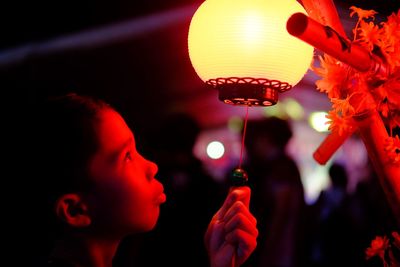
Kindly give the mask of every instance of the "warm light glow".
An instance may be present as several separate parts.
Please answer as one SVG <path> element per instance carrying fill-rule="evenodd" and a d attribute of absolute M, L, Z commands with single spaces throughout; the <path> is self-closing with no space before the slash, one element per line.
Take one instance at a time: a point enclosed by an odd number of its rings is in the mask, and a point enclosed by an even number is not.
<path fill-rule="evenodd" d="M 194 15 L 190 25 L 188 41 L 190 59 L 197 73 L 203 81 L 217 78 L 240 77 L 262 78 L 287 82 L 293 86 L 301 80 L 309 67 L 313 56 L 313 47 L 290 35 L 286 29 L 286 22 L 292 13 L 301 12 L 306 13 L 303 7 L 294 0 L 206 0 L 198 9 Z"/>
<path fill-rule="evenodd" d="M 207 154 L 208 156 L 213 159 L 217 159 L 221 158 L 224 154 L 225 150 L 224 146 L 221 142 L 215 141 L 213 141 L 207 145 L 207 150 L 206 148 Z"/>
<path fill-rule="evenodd" d="M 275 117 L 283 119 L 287 119 L 287 114 L 286 114 L 284 106 L 282 102 L 278 102 L 276 105 L 265 108 L 264 107 L 263 114 L 266 117 Z"/>
<path fill-rule="evenodd" d="M 292 98 L 286 98 L 281 101 L 276 104 L 276 105 L 264 108 L 264 110 L 263 115 L 267 117 L 277 117 L 283 119 L 302 120 L 304 117 L 304 110 L 302 106 L 301 106 L 299 102 Z"/>
<path fill-rule="evenodd" d="M 232 116 L 228 121 L 228 127 L 231 131 L 239 133 L 242 131 L 244 122 L 242 118 L 238 116 Z"/>
<path fill-rule="evenodd" d="M 309 118 L 309 122 L 312 128 L 319 132 L 324 132 L 328 131 L 328 129 L 329 125 L 327 124 L 328 120 L 326 117 L 327 113 L 325 112 L 312 112 Z"/>
<path fill-rule="evenodd" d="M 299 120 L 303 119 L 304 115 L 304 110 L 300 103 L 294 99 L 290 98 L 288 98 L 284 100 L 284 104 L 285 110 L 289 117 L 294 120 Z"/>

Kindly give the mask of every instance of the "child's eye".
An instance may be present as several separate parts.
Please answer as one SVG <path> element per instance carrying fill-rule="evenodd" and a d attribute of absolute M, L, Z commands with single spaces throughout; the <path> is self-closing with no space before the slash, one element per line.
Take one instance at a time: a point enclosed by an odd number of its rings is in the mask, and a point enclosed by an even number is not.
<path fill-rule="evenodd" d="M 131 161 L 132 159 L 132 155 L 131 151 L 127 151 L 125 155 L 125 160 L 126 160 L 129 161 L 127 160 Z"/>

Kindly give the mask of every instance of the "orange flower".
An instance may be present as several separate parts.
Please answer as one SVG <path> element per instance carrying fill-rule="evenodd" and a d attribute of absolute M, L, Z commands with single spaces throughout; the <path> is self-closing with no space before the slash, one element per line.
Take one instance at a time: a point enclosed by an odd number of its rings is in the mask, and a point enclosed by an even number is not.
<path fill-rule="evenodd" d="M 354 38 L 355 41 L 357 38 L 357 34 L 360 22 L 369 18 L 373 18 L 371 19 L 374 20 L 374 15 L 378 13 L 377 12 L 373 10 L 364 10 L 360 8 L 354 7 L 356 6 L 351 6 L 349 9 L 353 11 L 350 13 L 350 17 L 351 17 L 356 14 L 357 14 L 358 18 L 358 21 L 356 25 L 353 30 Z"/>
<path fill-rule="evenodd" d="M 392 74 L 382 86 L 382 96 L 383 98 L 387 97 L 389 102 L 393 105 L 398 109 L 400 108 L 400 67 L 399 70 Z"/>
<path fill-rule="evenodd" d="M 353 127 L 354 127 L 354 123 L 351 117 L 349 116 L 342 116 L 338 114 L 335 110 L 331 110 L 326 117 L 328 120 L 327 124 L 329 124 L 329 128 L 328 129 L 333 132 L 337 132 L 340 136 L 345 132 L 350 132 Z"/>
<path fill-rule="evenodd" d="M 400 68 L 396 72 L 390 75 L 384 83 L 377 87 L 372 89 L 371 92 L 375 100 L 378 104 L 378 110 L 381 114 L 386 124 L 392 129 L 400 125 Z"/>
<path fill-rule="evenodd" d="M 332 103 L 332 107 L 337 113 L 341 113 L 344 116 L 349 116 L 354 115 L 354 109 L 350 103 L 349 102 L 350 97 L 349 95 L 346 99 L 342 99 L 332 98 L 331 101 L 333 104 Z"/>
<path fill-rule="evenodd" d="M 356 6 L 352 6 L 351 5 L 350 10 L 352 10 L 351 14 L 350 12 L 350 17 L 351 17 L 356 14 L 359 18 L 359 20 L 371 18 L 374 18 L 374 15 L 378 13 L 377 12 L 373 10 L 364 10 L 360 8 L 354 7 Z"/>
<path fill-rule="evenodd" d="M 374 49 L 374 45 L 380 43 L 381 41 L 381 31 L 379 27 L 377 26 L 372 22 L 368 23 L 364 21 L 360 21 L 359 26 L 356 30 L 359 35 L 359 39 L 357 39 L 370 53 Z"/>
<path fill-rule="evenodd" d="M 381 102 L 378 107 L 378 111 L 380 112 L 383 117 L 387 118 L 389 113 L 389 108 L 388 103 L 386 98 L 382 101 Z"/>
<path fill-rule="evenodd" d="M 382 29 L 381 39 L 378 45 L 380 48 L 383 55 L 387 61 L 392 72 L 395 71 L 395 68 L 400 66 L 400 41 L 399 43 L 400 37 L 400 8 L 397 14 L 393 13 L 389 16 L 386 23 L 383 22 L 381 23 Z"/>
<path fill-rule="evenodd" d="M 389 137 L 386 141 L 385 150 L 388 154 L 389 160 L 396 164 L 400 163 L 400 140 L 398 135 L 394 136 L 396 137 Z"/>
<path fill-rule="evenodd" d="M 366 249 L 366 258 L 368 259 L 374 256 L 378 256 L 377 255 L 383 259 L 384 259 L 384 254 L 385 250 L 389 247 L 389 241 L 387 237 L 383 235 L 383 239 L 381 236 L 377 236 L 371 243 L 370 247 Z"/>
<path fill-rule="evenodd" d="M 349 68 L 334 58 L 325 54 L 323 57 L 319 57 L 321 67 L 312 66 L 312 70 L 319 76 L 323 79 L 316 81 L 317 89 L 320 91 L 328 94 L 328 97 L 333 98 L 340 98 L 343 94 L 342 89 L 346 88 L 348 74 Z"/>
<path fill-rule="evenodd" d="M 397 13 L 392 13 L 388 18 L 386 22 L 387 23 L 381 23 L 381 26 L 382 24 L 386 36 L 389 38 L 397 37 L 398 39 L 400 36 L 400 8 Z"/>
<path fill-rule="evenodd" d="M 389 120 L 389 127 L 391 131 L 396 127 L 399 127 L 400 125 L 400 111 L 399 111 L 396 113 L 392 114 Z"/>

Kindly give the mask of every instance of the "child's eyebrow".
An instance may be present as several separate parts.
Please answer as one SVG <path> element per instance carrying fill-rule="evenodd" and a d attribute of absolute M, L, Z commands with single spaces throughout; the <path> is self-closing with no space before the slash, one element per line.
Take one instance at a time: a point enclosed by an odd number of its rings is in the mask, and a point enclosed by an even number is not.
<path fill-rule="evenodd" d="M 123 151 L 128 147 L 135 143 L 133 137 L 130 137 L 120 146 L 111 153 L 109 159 L 112 161 L 116 160 Z"/>
<path fill-rule="evenodd" d="M 121 152 L 127 147 L 131 146 L 134 142 L 133 137 L 131 137 L 127 139 L 123 144 L 119 150 Z"/>

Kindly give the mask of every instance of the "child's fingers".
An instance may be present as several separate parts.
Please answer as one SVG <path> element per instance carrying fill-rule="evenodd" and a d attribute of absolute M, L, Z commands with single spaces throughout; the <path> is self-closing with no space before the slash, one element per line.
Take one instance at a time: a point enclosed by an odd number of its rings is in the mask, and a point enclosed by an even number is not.
<path fill-rule="evenodd" d="M 249 233 L 250 234 L 254 236 L 258 236 L 258 231 L 256 227 L 256 222 L 250 220 L 250 218 L 242 213 L 236 213 L 235 215 L 228 220 L 225 221 L 225 223 L 224 230 L 228 233 L 235 230 L 235 229 L 239 229 Z"/>
<path fill-rule="evenodd" d="M 204 240 L 206 245 L 206 249 L 213 251 L 217 249 L 224 240 L 225 230 L 224 231 L 224 226 L 223 224 L 218 222 L 219 221 L 214 221 L 212 222 L 211 222 L 206 232 Z"/>
<path fill-rule="evenodd" d="M 231 220 L 235 215 L 240 213 L 241 214 L 246 217 L 250 221 L 252 225 L 256 226 L 257 222 L 256 218 L 252 215 L 248 208 L 240 201 L 238 201 L 234 203 L 225 214 L 225 216 L 221 219 L 226 222 L 227 222 Z"/>
<path fill-rule="evenodd" d="M 251 191 L 249 187 L 247 186 L 241 186 L 239 187 L 231 187 L 230 192 L 230 193 L 235 194 L 236 194 L 236 198 L 235 201 L 242 201 L 248 209 L 250 202 Z"/>
<path fill-rule="evenodd" d="M 229 193 L 222 206 L 214 218 L 215 219 L 219 220 L 223 220 L 224 217 L 226 213 L 229 209 L 235 202 L 240 201 L 248 207 L 249 206 L 250 198 L 250 188 L 249 188 L 245 186 L 241 187 L 235 187 L 231 188 Z"/>
<path fill-rule="evenodd" d="M 238 261 L 239 265 L 245 261 L 250 255 L 253 252 L 257 245 L 257 241 L 256 238 L 258 237 L 240 229 L 236 229 L 228 234 L 226 237 L 226 241 L 237 246 L 237 255 L 236 260 Z"/>

